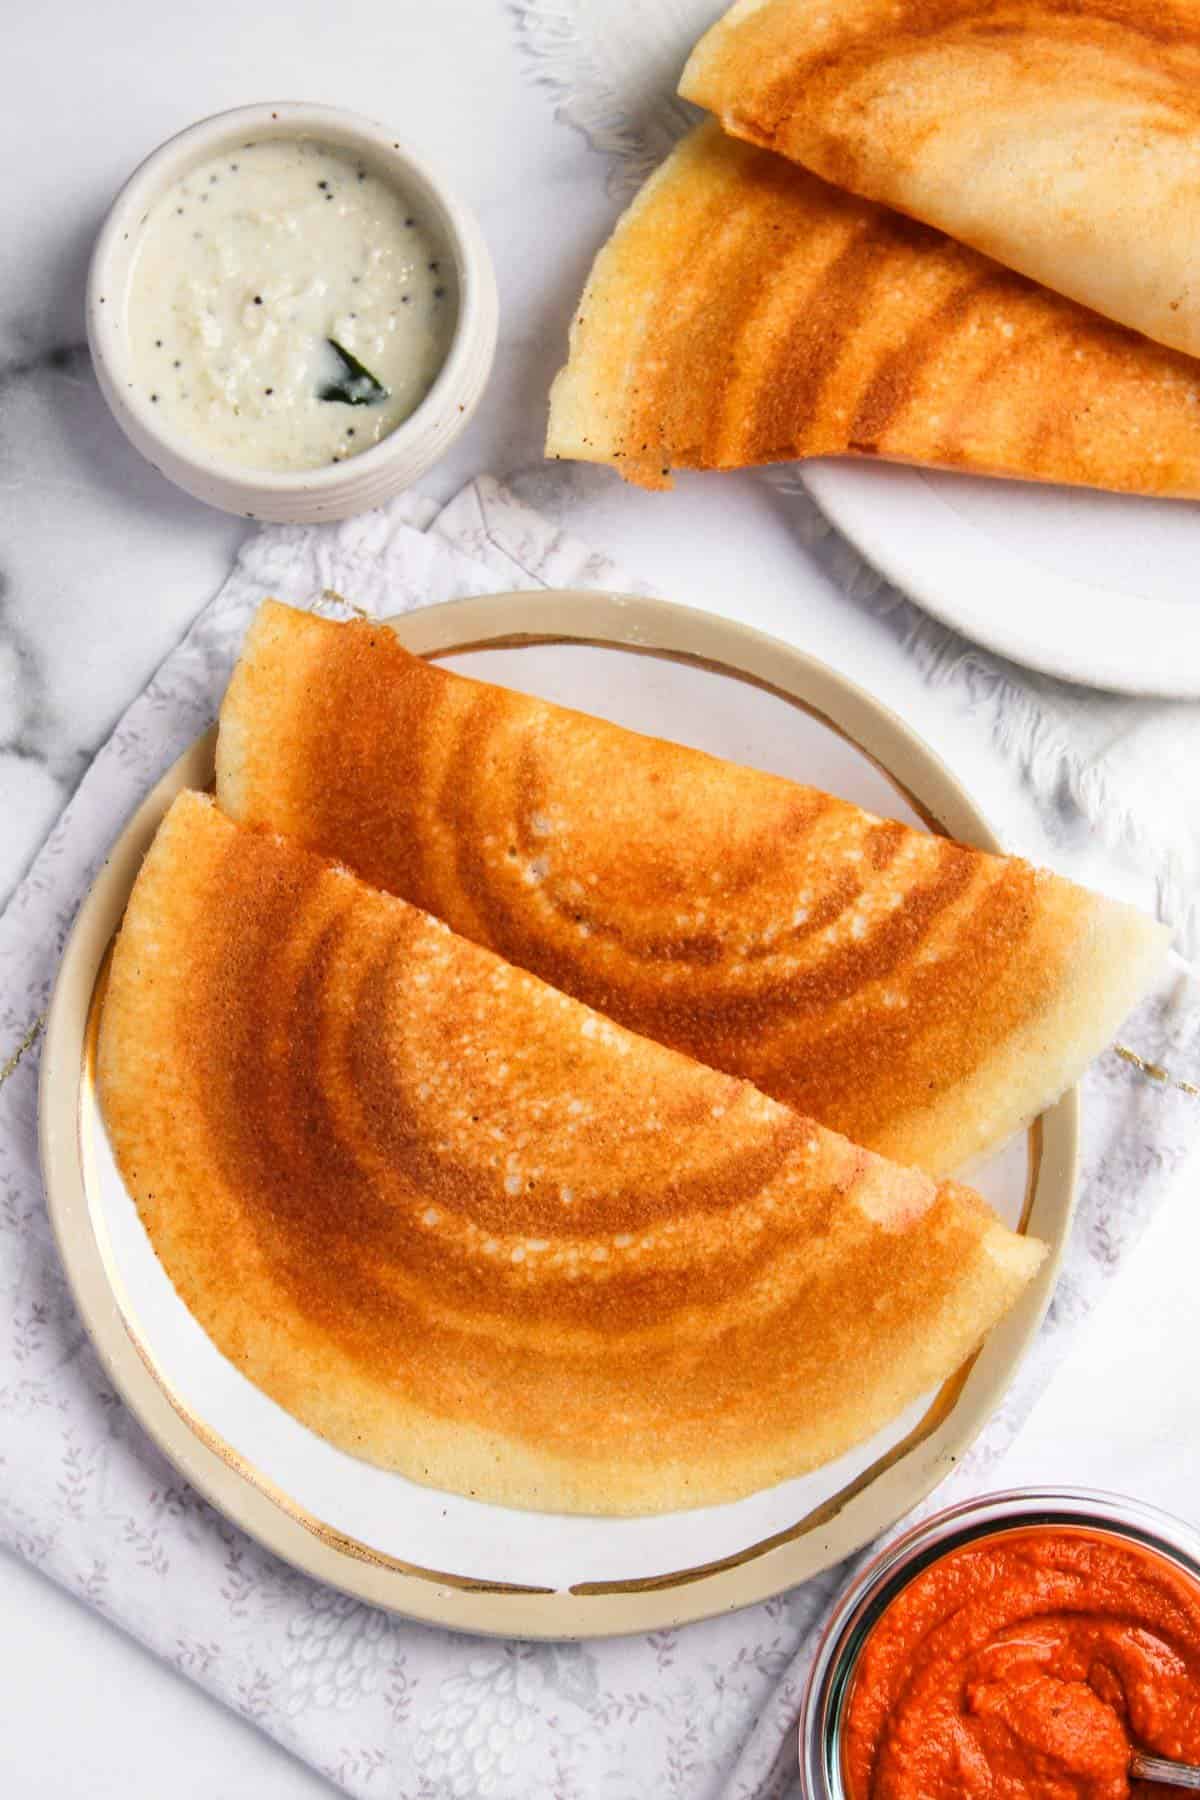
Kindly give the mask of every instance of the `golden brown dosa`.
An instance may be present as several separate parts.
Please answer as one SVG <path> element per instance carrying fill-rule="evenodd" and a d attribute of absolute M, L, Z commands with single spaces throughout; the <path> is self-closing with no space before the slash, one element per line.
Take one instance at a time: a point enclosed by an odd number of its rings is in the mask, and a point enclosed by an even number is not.
<path fill-rule="evenodd" d="M 1108 317 L 1191 355 L 1200 354 L 1200 286 L 1195 277 L 1196 220 L 1200 207 L 1200 5 L 1191 0 L 741 0 L 696 46 L 679 91 L 717 114 L 726 130 L 783 154 L 858 194 L 896 206 Z"/>
<path fill-rule="evenodd" d="M 894 1160 L 945 1173 L 994 1147 L 1058 1096 L 1110 1038 L 1161 962 L 1168 934 L 1147 917 L 1016 859 L 987 855 L 871 815 L 824 793 L 449 672 L 414 657 L 380 624 L 338 624 L 267 602 L 251 628 L 222 709 L 217 761 L 219 802 L 234 819 L 287 833 L 634 1029 L 733 1074 Z"/>
<path fill-rule="evenodd" d="M 652 1512 L 726 1501 L 839 1455 L 956 1368 L 1029 1281 L 1045 1248 L 1009 1232 L 970 1190 L 892 1166 L 732 1080 L 620 1028 L 418 912 L 279 838 L 234 827 L 206 798 L 185 793 L 168 812 L 136 884 L 115 949 L 99 1037 L 99 1095 L 116 1158 L 155 1248 L 181 1297 L 223 1353 L 275 1400 L 343 1449 L 433 1485 L 522 1507 L 608 1513 Z"/>
<path fill-rule="evenodd" d="M 692 133 L 648 181 L 596 258 L 570 330 L 569 360 L 552 385 L 546 454 L 611 464 L 628 480 L 650 487 L 669 486 L 672 468 L 725 468 L 844 453 L 981 473 L 1171 497 L 1200 497 L 1200 364 L 1098 317 L 930 228 L 836 189 L 780 158 L 725 137 L 711 122 Z"/>

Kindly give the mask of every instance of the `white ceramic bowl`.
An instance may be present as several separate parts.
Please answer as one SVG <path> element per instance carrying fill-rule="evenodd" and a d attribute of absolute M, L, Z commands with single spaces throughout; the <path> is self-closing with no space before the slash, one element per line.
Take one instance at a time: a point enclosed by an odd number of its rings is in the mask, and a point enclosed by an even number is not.
<path fill-rule="evenodd" d="M 442 455 L 467 422 L 483 392 L 494 356 L 498 317 L 495 278 L 486 244 L 474 217 L 386 127 L 333 107 L 280 101 L 240 108 L 204 119 L 164 143 L 144 161 L 121 190 L 99 234 L 90 265 L 86 307 L 89 344 L 100 388 L 119 425 L 137 448 L 166 476 L 202 501 L 249 517 L 285 522 L 311 522 L 345 517 L 379 504 L 411 484 Z M 140 390 L 130 364 L 126 303 L 141 231 L 158 196 L 197 165 L 229 147 L 268 137 L 310 137 L 361 156 L 373 171 L 421 204 L 456 264 L 459 315 L 448 356 L 427 396 L 412 414 L 377 445 L 347 460 L 314 470 L 280 472 L 248 468 L 213 457 L 189 438 L 165 427 Z"/>

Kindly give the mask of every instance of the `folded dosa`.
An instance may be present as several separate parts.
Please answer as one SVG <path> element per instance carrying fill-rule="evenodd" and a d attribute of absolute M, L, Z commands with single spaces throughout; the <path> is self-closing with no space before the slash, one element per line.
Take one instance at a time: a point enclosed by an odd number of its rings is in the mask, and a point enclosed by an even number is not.
<path fill-rule="evenodd" d="M 995 1146 L 1057 1097 L 1107 1042 L 1160 963 L 1168 934 L 1150 919 L 1017 859 L 987 855 L 874 816 L 829 795 L 441 669 L 411 655 L 378 623 L 336 623 L 267 602 L 252 625 L 222 709 L 217 759 L 218 799 L 234 819 L 286 833 L 448 922 L 453 928 L 634 1029 L 732 1074 L 895 1160 L 946 1173 Z"/>
<path fill-rule="evenodd" d="M 1045 1248 L 1008 1231 L 970 1190 L 894 1167 L 731 1079 L 623 1030 L 421 913 L 282 839 L 236 828 L 205 798 L 185 793 L 169 811 L 136 883 L 114 953 L 98 1044 L 98 1089 L 115 1156 L 167 1275 L 216 1346 L 276 1401 L 341 1448 L 435 1486 L 527 1508 L 608 1513 L 657 1512 L 730 1499 L 805 1470 L 846 1450 L 959 1365 L 1026 1284 Z"/>
<path fill-rule="evenodd" d="M 552 385 L 546 454 L 611 464 L 629 481 L 668 487 L 672 468 L 725 468 L 844 453 L 968 471 L 1171 497 L 1200 497 L 1200 364 L 1103 320 L 924 225 L 836 189 L 783 159 L 725 137 L 711 122 L 693 132 L 648 181 L 596 258 L 570 330 L 569 360 Z"/>
<path fill-rule="evenodd" d="M 1196 219 L 1200 208 L 1200 7 L 1195 0 L 819 0 L 741 0 L 701 39 L 684 72 L 680 92 L 716 113 L 727 131 L 786 155 L 842 187 L 900 208 L 1107 316 L 1191 355 L 1200 355 L 1200 287 L 1195 278 Z"/>

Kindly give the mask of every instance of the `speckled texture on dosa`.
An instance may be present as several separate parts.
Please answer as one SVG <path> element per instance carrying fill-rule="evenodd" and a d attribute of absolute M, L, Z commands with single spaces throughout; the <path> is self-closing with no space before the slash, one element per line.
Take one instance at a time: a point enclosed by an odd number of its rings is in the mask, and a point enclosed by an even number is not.
<path fill-rule="evenodd" d="M 0 1530 L 19 1552 L 363 1800 L 381 1792 L 379 1771 L 400 1772 L 395 1791 L 411 1800 L 489 1793 L 501 1800 L 577 1800 L 603 1790 L 649 1796 L 759 1796 L 786 1779 L 809 1636 L 842 1573 L 837 1571 L 771 1602 L 724 1619 L 643 1639 L 576 1646 L 485 1645 L 391 1619 L 298 1576 L 228 1525 L 178 1479 L 117 1402 L 82 1332 L 49 1234 L 35 1156 L 37 1049 L 31 1050 L 0 1091 L 0 1294 L 8 1323 L 0 1337 L 0 1407 L 6 1460 L 0 1471 Z M 68 923 L 106 849 L 153 781 L 213 718 L 250 616 L 268 591 L 299 605 L 335 587 L 375 613 L 508 586 L 636 587 L 630 577 L 484 480 L 441 512 L 410 500 L 333 530 L 270 528 L 249 542 L 229 582 L 118 726 L 0 923 L 0 1029 L 13 1045 L 45 1006 Z M 1020 1381 L 955 1480 L 937 1495 L 996 1485 L 1000 1458 L 1078 1325 L 1112 1276 L 1190 1149 L 1195 1115 L 1106 1055 L 1086 1080 L 1087 1146 L 1080 1217 L 1050 1317 Z M 1200 1010 L 1180 996 L 1150 1005 L 1129 1029 L 1138 1042 L 1185 1067 L 1200 1064 Z"/>

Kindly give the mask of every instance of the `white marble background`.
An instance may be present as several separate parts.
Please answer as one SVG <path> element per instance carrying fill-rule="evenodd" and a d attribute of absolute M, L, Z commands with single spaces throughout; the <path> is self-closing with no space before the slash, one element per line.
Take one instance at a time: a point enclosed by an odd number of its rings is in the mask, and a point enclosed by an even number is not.
<path fill-rule="evenodd" d="M 111 724 L 224 576 L 243 527 L 181 496 L 141 462 L 112 426 L 91 378 L 82 341 L 82 287 L 89 245 L 111 195 L 133 164 L 163 137 L 206 111 L 267 98 L 314 98 L 383 117 L 450 173 L 480 215 L 498 264 L 503 331 L 493 384 L 477 420 L 427 487 L 444 499 L 471 473 L 490 468 L 673 597 L 740 617 L 806 645 L 882 693 L 944 752 L 985 804 L 1005 813 L 1010 841 L 1035 855 L 1051 852 L 1045 814 L 1013 796 L 990 751 L 988 715 L 968 688 L 931 687 L 901 648 L 917 621 L 900 605 L 881 614 L 862 586 L 846 594 L 836 545 L 817 541 L 793 498 L 750 476 L 725 479 L 716 509 L 710 483 L 686 480 L 668 497 L 631 492 L 597 470 L 550 480 L 539 464 L 545 388 L 561 356 L 563 325 L 587 264 L 615 209 L 594 154 L 530 85 L 504 0 L 362 0 L 351 10 L 315 0 L 207 1 L 201 8 L 148 0 L 52 2 L 4 11 L 6 178 L 0 198 L 0 900 L 7 894 Z M 80 1795 L 298 1796 L 331 1790 L 26 1569 L 0 1561 L 0 1671 L 6 1718 L 0 1741 L 0 1791 L 23 1800 Z M 1194 1514 L 1200 1438 L 1192 1403 L 1200 1367 L 1187 1272 L 1200 1265 L 1200 1223 L 1183 1183 L 1008 1460 L 1004 1478 L 1106 1482 Z M 1154 872 L 1093 847 L 1075 822 L 1072 871 L 1150 898 Z M 399 1791 L 384 1771 L 379 1793 Z"/>

